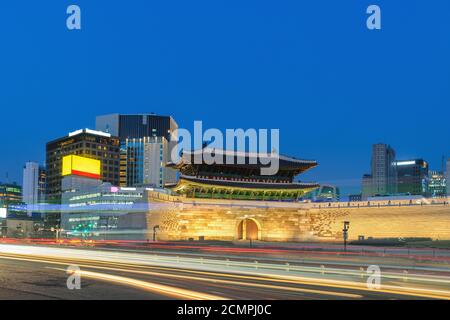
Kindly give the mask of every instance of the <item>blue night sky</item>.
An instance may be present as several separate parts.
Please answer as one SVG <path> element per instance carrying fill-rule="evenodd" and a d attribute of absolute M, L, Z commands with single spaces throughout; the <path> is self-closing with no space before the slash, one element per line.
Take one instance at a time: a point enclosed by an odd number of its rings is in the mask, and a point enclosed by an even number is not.
<path fill-rule="evenodd" d="M 361 175 L 369 171 L 371 143 L 382 142 L 392 144 L 400 159 L 422 157 L 430 162 L 432 168 L 439 169 L 442 155 L 450 156 L 450 0 L 418 1 L 347 0 L 281 1 L 245 0 L 159 1 L 142 0 L 112 1 L 101 0 L 41 1 L 2 0 L 0 4 L 0 91 L 2 154 L 0 161 L 0 180 L 5 181 L 7 171 L 10 180 L 21 183 L 23 163 L 28 160 L 45 162 L 45 142 L 83 127 L 93 128 L 96 114 L 114 113 L 157 113 L 173 116 L 181 127 L 191 129 L 194 120 L 203 120 L 205 128 L 280 128 L 281 153 L 319 161 L 320 165 L 303 176 L 303 180 L 335 183 L 346 189 L 359 186 Z M 66 7 L 71 4 L 80 5 L 82 12 L 82 31 L 69 31 L 66 27 Z M 377 3 L 382 9 L 382 31 L 369 31 L 366 27 L 366 7 Z"/>

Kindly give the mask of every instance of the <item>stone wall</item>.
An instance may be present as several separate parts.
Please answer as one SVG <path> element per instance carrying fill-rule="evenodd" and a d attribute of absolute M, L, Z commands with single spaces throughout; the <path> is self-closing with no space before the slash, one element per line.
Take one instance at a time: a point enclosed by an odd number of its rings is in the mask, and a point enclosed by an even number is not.
<path fill-rule="evenodd" d="M 238 224 L 245 219 L 251 219 L 255 221 L 260 229 L 259 239 L 265 241 L 334 241 L 342 239 L 342 233 L 343 221 L 350 221 L 349 240 L 357 239 L 361 235 L 377 238 L 400 237 L 426 237 L 443 240 L 450 239 L 450 206 L 441 205 L 389 207 L 371 207 L 357 208 L 353 207 L 329 208 L 313 208 L 299 204 L 286 204 L 262 205 L 256 202 L 252 204 L 247 202 L 241 204 L 237 201 L 214 201 L 190 200 L 181 198 L 167 197 L 163 199 L 150 198 L 149 201 L 165 202 L 165 205 L 156 210 L 150 210 L 147 216 L 149 230 L 155 225 L 159 226 L 158 239 L 163 240 L 187 240 L 191 238 L 196 240 L 203 236 L 205 240 L 238 240 Z"/>

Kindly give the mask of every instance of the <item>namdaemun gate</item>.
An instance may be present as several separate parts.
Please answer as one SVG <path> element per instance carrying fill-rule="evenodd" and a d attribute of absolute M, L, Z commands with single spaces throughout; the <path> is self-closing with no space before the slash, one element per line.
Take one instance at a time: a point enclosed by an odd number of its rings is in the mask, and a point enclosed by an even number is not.
<path fill-rule="evenodd" d="M 267 240 L 278 241 L 291 240 L 303 234 L 298 228 L 298 215 L 297 200 L 309 192 L 319 187 L 316 183 L 294 182 L 296 176 L 318 165 L 316 161 L 299 159 L 277 155 L 277 173 L 270 175 L 262 174 L 263 170 L 271 166 L 271 155 L 252 153 L 239 153 L 220 150 L 214 150 L 214 164 L 207 163 L 198 152 L 184 152 L 179 162 L 167 164 L 180 172 L 178 183 L 171 188 L 175 195 L 164 196 L 156 192 L 148 194 L 148 202 L 160 201 L 167 205 L 159 210 L 153 210 L 147 215 L 149 227 L 158 226 L 158 240 Z"/>
<path fill-rule="evenodd" d="M 293 182 L 296 176 L 316 166 L 317 161 L 295 159 L 291 157 L 277 156 L 278 166 L 278 172 L 274 175 L 262 175 L 261 169 L 268 166 L 270 155 L 265 155 L 253 153 L 240 153 L 216 150 L 214 156 L 215 164 L 208 164 L 203 161 L 199 162 L 196 158 L 203 159 L 201 151 L 184 153 L 179 162 L 168 165 L 181 173 L 178 184 L 172 189 L 178 193 L 193 198 L 243 200 L 282 201 L 295 200 L 319 186 L 314 183 L 307 183 Z"/>

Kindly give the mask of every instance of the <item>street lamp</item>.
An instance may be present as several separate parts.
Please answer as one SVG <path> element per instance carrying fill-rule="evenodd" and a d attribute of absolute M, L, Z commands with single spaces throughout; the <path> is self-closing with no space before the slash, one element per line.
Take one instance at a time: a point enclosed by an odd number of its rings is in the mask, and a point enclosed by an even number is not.
<path fill-rule="evenodd" d="M 343 231 L 344 248 L 345 253 L 347 248 L 348 231 L 350 222 L 348 221 L 344 221 L 344 227 L 342 231 Z"/>
<path fill-rule="evenodd" d="M 155 225 L 153 228 L 153 242 L 156 242 L 156 234 L 158 228 L 159 230 L 159 225 Z"/>

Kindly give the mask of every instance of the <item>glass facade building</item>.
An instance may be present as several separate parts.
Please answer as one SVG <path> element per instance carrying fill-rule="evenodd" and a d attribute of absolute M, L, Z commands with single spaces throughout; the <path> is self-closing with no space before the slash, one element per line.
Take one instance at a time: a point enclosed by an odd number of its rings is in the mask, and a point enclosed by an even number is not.
<path fill-rule="evenodd" d="M 176 140 L 173 136 L 174 131 L 179 127 L 172 117 L 152 114 L 133 114 L 129 115 L 117 114 L 103 115 L 96 117 L 96 129 L 113 135 L 119 137 L 121 142 L 120 163 L 120 187 L 146 186 L 163 187 L 167 184 L 172 184 L 176 183 L 177 174 L 175 170 L 164 167 L 170 160 L 170 154 L 172 147 L 176 145 Z"/>
<path fill-rule="evenodd" d="M 397 168 L 397 178 L 398 184 L 397 189 L 399 194 L 416 195 L 422 195 L 426 196 L 428 187 L 428 169 L 429 171 L 428 163 L 422 159 L 416 159 L 412 160 L 395 161 L 395 164 Z"/>
<path fill-rule="evenodd" d="M 127 139 L 137 139 L 147 137 L 163 137 L 168 141 L 172 141 L 172 132 L 179 127 L 178 126 L 174 119 L 169 116 L 164 116 L 152 114 L 136 114 L 132 115 L 114 114 L 107 115 L 96 116 L 96 130 L 106 132 L 118 137 L 123 142 Z"/>
<path fill-rule="evenodd" d="M 176 170 L 165 166 L 169 162 L 170 154 L 169 142 L 163 137 L 148 137 L 136 139 L 126 139 L 121 148 L 121 186 L 148 186 L 161 188 L 168 184 L 172 184 L 176 183 Z"/>

